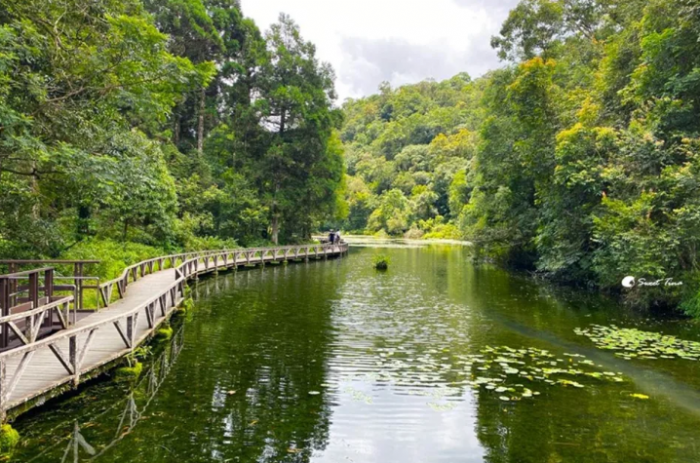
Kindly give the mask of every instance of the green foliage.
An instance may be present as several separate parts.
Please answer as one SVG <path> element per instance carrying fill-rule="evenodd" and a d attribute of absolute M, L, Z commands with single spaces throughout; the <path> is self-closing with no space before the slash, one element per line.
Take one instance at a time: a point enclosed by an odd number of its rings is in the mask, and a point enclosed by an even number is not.
<path fill-rule="evenodd" d="M 7 424 L 2 424 L 0 427 L 0 454 L 4 455 L 12 452 L 19 443 L 20 439 L 20 435 L 11 425 Z"/>
<path fill-rule="evenodd" d="M 699 315 L 700 199 L 700 61 L 698 9 L 685 0 L 612 2 L 607 0 L 522 0 L 507 18 L 493 45 L 509 64 L 474 81 L 459 77 L 443 82 L 425 82 L 396 89 L 383 85 L 377 95 L 345 103 L 346 120 L 341 137 L 346 145 L 350 211 L 346 227 L 418 238 L 459 237 L 474 242 L 479 255 L 506 265 L 536 271 L 545 277 L 620 293 L 626 302 L 643 307 L 680 307 L 690 314 Z M 628 274 L 651 281 L 671 278 L 685 285 L 638 288 L 622 292 L 620 282 Z"/>
<path fill-rule="evenodd" d="M 128 366 L 118 368 L 115 372 L 115 379 L 118 381 L 134 381 L 139 378 L 143 370 L 143 363 L 136 361 Z"/>
<path fill-rule="evenodd" d="M 122 243 L 110 240 L 86 239 L 60 255 L 61 259 L 72 260 L 100 260 L 99 264 L 91 265 L 88 273 L 106 280 L 114 278 L 121 274 L 127 266 L 161 255 L 169 254 L 166 250 L 136 243 Z M 72 268 L 65 270 L 72 272 Z"/>
<path fill-rule="evenodd" d="M 199 249 L 265 242 L 279 234 L 287 241 L 306 240 L 320 222 L 345 218 L 348 208 L 343 199 L 343 147 L 334 131 L 341 117 L 333 108 L 333 73 L 329 66 L 316 60 L 314 45 L 301 39 L 299 28 L 285 15 L 264 38 L 253 22 L 243 16 L 237 0 L 60 0 L 56 1 L 30 0 L 23 2 L 4 2 L 0 14 L 0 256 L 21 258 L 56 257 L 69 254 L 84 241 L 138 243 L 161 249 Z M 111 270 L 100 269 L 101 276 L 115 273 Z"/>
<path fill-rule="evenodd" d="M 462 74 L 442 83 L 425 82 L 393 90 L 387 86 L 382 87 L 382 94 L 358 100 L 350 100 L 344 105 L 345 121 L 341 134 L 346 149 L 348 216 L 342 227 L 354 231 L 376 232 L 383 230 L 391 235 L 403 235 L 410 231 L 409 235 L 415 238 L 423 236 L 424 231 L 418 227 L 418 223 L 443 215 L 454 221 L 462 208 L 455 205 L 457 214 L 449 208 L 450 195 L 458 195 L 456 185 L 454 193 L 450 190 L 456 175 L 462 175 L 476 151 L 477 137 L 474 129 L 478 124 L 475 101 L 482 90 L 481 86 L 472 84 L 470 77 Z"/>
<path fill-rule="evenodd" d="M 173 335 L 173 328 L 170 326 L 164 326 L 157 331 L 155 337 L 157 341 L 167 341 L 171 339 Z"/>
<path fill-rule="evenodd" d="M 382 254 L 378 254 L 373 257 L 373 267 L 377 270 L 387 270 L 389 266 L 390 262 L 390 258 L 387 256 Z"/>

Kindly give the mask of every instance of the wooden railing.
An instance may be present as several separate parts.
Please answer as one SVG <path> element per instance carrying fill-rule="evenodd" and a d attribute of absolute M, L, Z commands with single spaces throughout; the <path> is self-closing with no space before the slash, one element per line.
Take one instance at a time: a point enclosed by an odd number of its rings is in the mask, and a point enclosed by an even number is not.
<path fill-rule="evenodd" d="M 59 322 L 62 328 L 67 328 L 70 323 L 75 321 L 75 311 L 72 321 L 70 317 L 70 304 L 73 300 L 73 296 L 56 296 L 54 292 L 56 288 L 55 281 L 54 269 L 46 267 L 37 269 L 0 275 L 0 349 L 8 348 L 14 343 L 28 344 L 36 340 L 43 328 L 46 333 L 51 331 L 55 322 Z"/>
<path fill-rule="evenodd" d="M 123 298 L 129 284 L 134 282 L 147 275 L 160 271 L 175 267 L 178 261 L 183 262 L 194 257 L 225 252 L 230 252 L 225 249 L 220 251 L 208 251 L 184 253 L 158 257 L 146 260 L 130 266 L 125 269 L 120 276 L 106 282 L 99 284 L 99 292 L 103 305 L 107 308 L 113 301 L 115 295 L 117 299 Z"/>
<path fill-rule="evenodd" d="M 24 345 L 0 353 L 0 419 L 4 420 L 8 409 L 20 405 L 8 401 L 38 349 L 47 348 L 53 353 L 53 358 L 66 370 L 66 376 L 56 382 L 52 388 L 68 382 L 76 386 L 85 372 L 83 364 L 98 331 L 114 328 L 125 345 L 123 349 L 106 356 L 104 361 L 90 366 L 87 371 L 127 354 L 137 347 L 136 330 L 139 317 L 145 316 L 150 334 L 157 325 L 158 313 L 164 319 L 185 298 L 185 286 L 188 280 L 202 274 L 241 265 L 260 264 L 291 259 L 325 258 L 335 255 L 340 256 L 348 252 L 348 245 L 344 243 L 339 244 L 309 245 L 214 251 L 180 254 L 152 259 L 130 266 L 117 278 L 102 285 L 105 304 L 109 303 L 111 288 L 116 287 L 120 298 L 125 295 L 128 284 L 150 273 L 172 268 L 181 262 L 175 269 L 173 282 L 159 289 L 151 298 L 131 308 L 95 322 L 71 327 L 66 323 L 64 329 L 44 339 L 38 340 L 32 330 L 29 337 L 25 336 Z M 30 317 L 39 317 L 53 309 L 64 315 L 59 308 L 69 300 L 60 300 L 32 310 Z M 8 362 L 20 359 L 12 375 L 8 375 Z M 0 322 L 10 325 L 17 319 L 12 316 L 0 318 Z"/>
<path fill-rule="evenodd" d="M 39 265 L 43 267 L 51 267 L 53 273 L 52 288 L 54 292 L 69 292 L 73 294 L 73 301 L 72 305 L 75 310 L 80 310 L 84 309 L 84 295 L 86 290 L 98 290 L 99 286 L 99 278 L 94 276 L 85 276 L 86 266 L 101 263 L 97 260 L 0 260 L 0 266 L 7 266 L 9 274 L 24 273 L 19 271 L 22 267 Z M 73 275 L 59 275 L 53 267 L 58 265 L 64 267 L 68 266 L 73 268 Z M 59 284 L 62 282 L 71 282 L 67 284 Z M 95 284 L 89 284 L 92 280 Z"/>

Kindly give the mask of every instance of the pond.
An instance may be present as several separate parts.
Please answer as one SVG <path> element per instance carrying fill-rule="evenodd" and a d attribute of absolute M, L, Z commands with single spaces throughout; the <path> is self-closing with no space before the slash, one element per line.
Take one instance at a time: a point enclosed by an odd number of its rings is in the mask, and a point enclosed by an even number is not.
<path fill-rule="evenodd" d="M 593 326 L 628 328 L 671 334 L 687 340 L 700 340 L 700 329 L 690 321 L 653 319 L 627 310 L 600 295 L 553 287 L 523 276 L 469 263 L 469 249 L 463 246 L 431 245 L 424 246 L 354 247 L 348 258 L 240 271 L 203 280 L 192 287 L 197 306 L 176 328 L 172 342 L 163 350 L 155 349 L 139 382 L 132 385 L 101 380 L 83 388 L 71 397 L 51 402 L 14 422 L 24 439 L 12 462 L 311 462 L 315 463 L 526 462 L 697 462 L 700 458 L 700 362 L 691 358 L 623 358 L 581 333 Z M 381 252 L 392 259 L 388 272 L 373 270 L 372 258 Z"/>

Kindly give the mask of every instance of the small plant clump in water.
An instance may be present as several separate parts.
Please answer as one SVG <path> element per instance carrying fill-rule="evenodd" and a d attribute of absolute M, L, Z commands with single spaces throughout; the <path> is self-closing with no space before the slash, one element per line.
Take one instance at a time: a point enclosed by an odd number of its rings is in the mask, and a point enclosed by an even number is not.
<path fill-rule="evenodd" d="M 136 380 L 141 374 L 143 369 L 143 362 L 136 362 L 129 366 L 121 367 L 116 370 L 115 375 L 116 379 L 122 381 Z"/>
<path fill-rule="evenodd" d="M 11 425 L 7 424 L 3 424 L 0 428 L 0 454 L 5 454 L 9 453 L 18 445 L 20 438 L 19 433 Z"/>
<path fill-rule="evenodd" d="M 575 328 L 575 334 L 585 336 L 595 343 L 597 347 L 601 349 L 617 351 L 614 355 L 629 360 L 635 358 L 647 360 L 668 359 L 677 358 L 696 361 L 700 359 L 700 342 L 684 340 L 671 336 L 658 333 L 626 328 L 619 328 L 613 325 L 609 326 L 593 325 L 587 329 Z"/>
<path fill-rule="evenodd" d="M 173 328 L 170 326 L 164 326 L 157 331 L 156 336 L 156 340 L 161 341 L 167 341 L 171 339 L 173 335 Z"/>
<path fill-rule="evenodd" d="M 387 270 L 389 266 L 390 262 L 390 260 L 388 256 L 384 255 L 377 255 L 374 257 L 373 264 L 374 268 L 378 270 Z"/>

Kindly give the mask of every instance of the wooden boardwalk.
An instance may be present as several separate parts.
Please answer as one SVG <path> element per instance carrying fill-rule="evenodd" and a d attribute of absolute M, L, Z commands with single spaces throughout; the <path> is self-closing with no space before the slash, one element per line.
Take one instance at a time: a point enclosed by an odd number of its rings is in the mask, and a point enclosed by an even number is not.
<path fill-rule="evenodd" d="M 70 297 L 19 314 L 0 317 L 4 330 L 21 316 L 26 321 L 24 332 L 12 324 L 12 329 L 23 339 L 24 345 L 0 353 L 0 411 L 3 421 L 9 412 L 28 409 L 42 403 L 42 399 L 64 391 L 67 385 L 77 386 L 83 377 L 128 354 L 150 337 L 184 299 L 186 281 L 202 274 L 247 265 L 261 265 L 276 261 L 320 259 L 343 256 L 349 247 L 345 243 L 333 245 L 312 245 L 216 251 L 161 257 L 140 263 L 126 269 L 120 278 L 102 284 L 100 290 L 104 302 L 108 307 L 91 314 L 72 324 L 64 322 L 65 328 L 43 339 L 38 339 L 32 333 L 45 322 L 46 316 L 68 320 Z"/>

